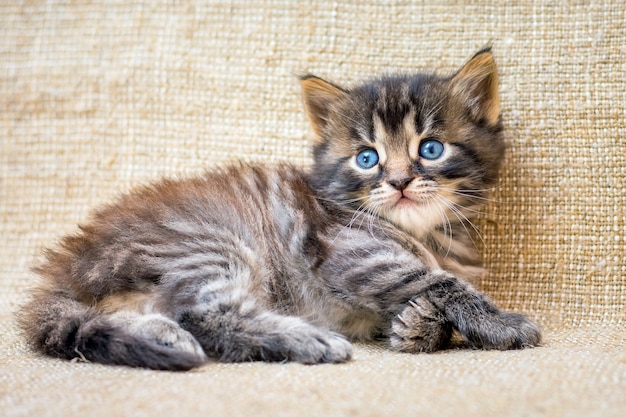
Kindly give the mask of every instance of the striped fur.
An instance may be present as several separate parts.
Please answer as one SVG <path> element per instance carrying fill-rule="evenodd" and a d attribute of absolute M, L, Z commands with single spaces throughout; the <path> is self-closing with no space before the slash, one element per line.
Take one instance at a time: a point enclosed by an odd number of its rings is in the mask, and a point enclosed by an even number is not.
<path fill-rule="evenodd" d="M 285 164 L 274 167 L 240 164 L 185 180 L 165 180 L 125 195 L 94 213 L 77 235 L 65 237 L 36 270 L 43 280 L 18 316 L 30 345 L 40 352 L 57 357 L 159 369 L 182 370 L 201 365 L 211 358 L 226 361 L 295 361 L 303 363 L 344 362 L 352 357 L 349 340 L 367 340 L 384 335 L 393 349 L 410 352 L 434 351 L 445 347 L 456 329 L 472 347 L 507 349 L 538 345 L 541 337 L 537 326 L 521 315 L 502 312 L 467 282 L 483 271 L 469 235 L 470 220 L 496 180 L 503 153 L 495 68 L 489 51 L 480 52 L 452 78 L 424 75 L 381 78 L 347 91 L 314 76 L 302 77 L 305 105 L 315 133 L 315 164 L 310 172 Z M 420 144 L 434 137 L 446 147 L 442 157 L 432 161 L 420 156 Z M 354 159 L 362 149 L 375 149 L 380 160 L 376 167 L 364 170 Z"/>

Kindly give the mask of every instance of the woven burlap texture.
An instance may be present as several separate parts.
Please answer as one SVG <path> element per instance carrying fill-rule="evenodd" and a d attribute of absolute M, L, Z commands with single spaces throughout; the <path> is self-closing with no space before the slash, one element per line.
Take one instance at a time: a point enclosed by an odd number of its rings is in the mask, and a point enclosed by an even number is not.
<path fill-rule="evenodd" d="M 621 1 L 561 3 L 548 1 L 427 2 L 347 1 L 296 2 L 284 0 L 190 2 L 186 1 L 32 1 L 0 3 L 0 361 L 0 415 L 170 415 L 417 415 L 624 415 L 626 411 L 626 356 L 625 352 L 626 254 L 626 8 Z M 44 247 L 75 228 L 91 208 L 134 186 L 164 176 L 192 175 L 235 158 L 271 163 L 287 160 L 302 165 L 309 164 L 311 135 L 302 110 L 297 75 L 308 71 L 348 86 L 363 78 L 383 73 L 428 69 L 450 74 L 485 44 L 492 44 L 501 76 L 500 88 L 508 150 L 503 176 L 479 222 L 482 248 L 489 271 L 480 286 L 503 307 L 527 313 L 542 324 L 547 334 L 544 348 L 518 352 L 452 351 L 434 355 L 397 355 L 374 345 L 357 347 L 354 361 L 346 365 L 314 367 L 257 364 L 209 365 L 189 374 L 168 374 L 63 362 L 40 357 L 27 350 L 18 335 L 11 315 L 36 277 L 28 269 Z"/>

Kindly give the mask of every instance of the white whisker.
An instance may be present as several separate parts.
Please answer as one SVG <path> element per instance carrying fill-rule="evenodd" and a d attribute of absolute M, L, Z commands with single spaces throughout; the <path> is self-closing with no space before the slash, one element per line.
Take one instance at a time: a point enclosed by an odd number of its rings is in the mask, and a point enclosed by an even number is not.
<path fill-rule="evenodd" d="M 445 208 L 442 207 L 440 202 L 436 199 L 429 199 L 428 202 L 430 208 L 431 202 L 436 203 L 435 207 L 441 216 L 443 221 L 442 223 L 444 235 L 448 238 L 448 247 L 445 256 L 448 256 L 451 250 L 453 237 L 453 233 L 452 226 L 448 217 L 445 212 Z"/>
<path fill-rule="evenodd" d="M 474 245 L 476 247 L 477 247 L 476 243 L 472 237 L 472 235 L 465 225 L 465 223 L 469 224 L 475 232 L 481 241 L 483 245 L 487 245 L 486 244 L 479 230 L 475 224 L 464 214 L 457 204 L 443 197 L 438 195 L 437 197 L 439 201 L 446 205 L 446 206 L 457 218 L 465 230 L 467 235 Z"/>
<path fill-rule="evenodd" d="M 466 191 L 453 189 L 449 189 L 441 186 L 441 190 L 445 191 L 451 194 L 469 199 L 476 200 L 480 200 L 485 202 L 500 203 L 500 202 L 492 198 L 480 195 L 471 195 L 471 191 Z M 476 191 L 476 193 L 486 193 L 486 191 Z"/>
<path fill-rule="evenodd" d="M 460 189 L 452 188 L 444 186 L 440 186 L 440 189 L 449 193 L 462 197 L 470 199 L 481 200 L 485 202 L 501 204 L 502 202 L 486 196 L 482 195 L 472 195 L 473 193 L 478 194 L 486 194 L 492 191 L 495 188 L 481 189 Z"/>

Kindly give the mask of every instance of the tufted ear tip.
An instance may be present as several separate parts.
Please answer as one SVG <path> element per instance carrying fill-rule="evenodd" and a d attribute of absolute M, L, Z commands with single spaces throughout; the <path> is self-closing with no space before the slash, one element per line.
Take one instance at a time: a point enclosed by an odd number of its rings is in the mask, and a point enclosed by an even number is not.
<path fill-rule="evenodd" d="M 499 121 L 501 111 L 498 90 L 499 83 L 497 70 L 490 45 L 475 54 L 452 78 L 451 83 L 453 92 L 465 99 L 473 116 L 478 120 L 484 120 L 490 125 L 496 125 Z"/>

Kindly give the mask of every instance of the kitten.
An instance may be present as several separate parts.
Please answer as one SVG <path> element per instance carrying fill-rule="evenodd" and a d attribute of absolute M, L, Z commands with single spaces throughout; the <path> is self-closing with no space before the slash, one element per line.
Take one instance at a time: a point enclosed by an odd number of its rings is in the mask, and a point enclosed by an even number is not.
<path fill-rule="evenodd" d="M 521 315 L 502 311 L 468 282 L 481 274 L 480 261 L 468 232 L 470 220 L 485 200 L 486 192 L 496 181 L 503 156 L 497 72 L 489 49 L 479 52 L 451 78 L 427 74 L 384 77 L 347 90 L 311 75 L 301 78 L 305 106 L 315 134 L 314 165 L 310 172 L 287 164 L 274 167 L 240 164 L 185 180 L 165 180 L 137 190 L 96 211 L 76 235 L 63 238 L 36 270 L 43 280 L 19 314 L 19 322 L 33 348 L 50 356 L 157 369 L 183 370 L 198 366 L 213 358 L 223 361 L 295 361 L 307 364 L 348 361 L 352 353 L 349 341 L 386 337 L 392 349 L 405 352 L 431 352 L 446 347 L 455 329 L 470 346 L 487 349 L 514 349 L 539 345 L 539 327 Z"/>

